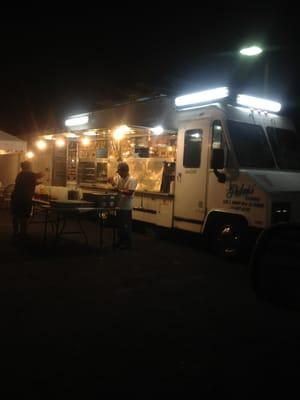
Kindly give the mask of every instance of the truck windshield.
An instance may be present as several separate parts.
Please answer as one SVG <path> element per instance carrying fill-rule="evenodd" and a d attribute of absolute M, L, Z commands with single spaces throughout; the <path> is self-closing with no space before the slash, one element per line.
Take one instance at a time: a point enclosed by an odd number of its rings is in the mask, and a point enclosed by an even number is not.
<path fill-rule="evenodd" d="M 264 130 L 261 126 L 230 120 L 228 120 L 228 127 L 233 147 L 240 167 L 245 168 L 258 168 L 271 169 L 275 168 L 275 165 L 270 148 L 268 144 Z"/>
<path fill-rule="evenodd" d="M 277 163 L 280 169 L 291 170 L 300 170 L 300 137 L 299 133 L 291 130 L 284 129 L 272 127 L 267 127 L 266 129 Z"/>

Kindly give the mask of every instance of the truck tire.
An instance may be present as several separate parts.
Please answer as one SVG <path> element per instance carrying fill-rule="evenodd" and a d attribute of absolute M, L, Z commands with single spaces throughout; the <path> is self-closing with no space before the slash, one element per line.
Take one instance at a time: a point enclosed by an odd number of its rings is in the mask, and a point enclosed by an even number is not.
<path fill-rule="evenodd" d="M 231 217 L 226 218 L 222 217 L 220 218 L 214 218 L 209 228 L 209 238 L 210 246 L 214 251 L 216 253 L 224 258 L 229 259 L 235 259 L 240 258 L 243 254 L 245 247 L 247 225 L 242 219 Z"/>

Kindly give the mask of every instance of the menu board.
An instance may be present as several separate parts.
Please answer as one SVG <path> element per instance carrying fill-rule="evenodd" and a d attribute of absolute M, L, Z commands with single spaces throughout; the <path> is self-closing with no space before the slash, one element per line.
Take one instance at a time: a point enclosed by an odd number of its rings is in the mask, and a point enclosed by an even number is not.
<path fill-rule="evenodd" d="M 55 146 L 53 154 L 53 177 L 52 181 L 54 186 L 65 186 L 66 184 L 66 163 L 67 159 L 66 154 L 66 148 L 64 147 L 60 148 Z"/>
<path fill-rule="evenodd" d="M 108 156 L 108 152 L 107 148 L 103 148 L 105 147 L 101 148 L 97 148 L 96 151 L 96 158 L 107 158 Z"/>

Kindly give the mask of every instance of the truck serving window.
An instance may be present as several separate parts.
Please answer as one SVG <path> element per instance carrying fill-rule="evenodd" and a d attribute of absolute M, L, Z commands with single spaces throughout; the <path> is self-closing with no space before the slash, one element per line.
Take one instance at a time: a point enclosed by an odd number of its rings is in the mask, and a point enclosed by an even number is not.
<path fill-rule="evenodd" d="M 228 121 L 228 127 L 233 147 L 240 167 L 245 168 L 262 168 L 271 169 L 275 168 L 275 164 L 262 126 L 229 120 Z"/>
<path fill-rule="evenodd" d="M 183 166 L 186 168 L 199 168 L 201 161 L 201 155 L 202 143 L 203 131 L 200 129 L 193 129 L 185 131 L 184 145 L 184 149 Z"/>
<path fill-rule="evenodd" d="M 300 170 L 300 137 L 299 133 L 290 130 L 272 127 L 267 127 L 267 131 L 271 145 L 273 149 L 277 163 L 280 169 L 293 170 Z"/>

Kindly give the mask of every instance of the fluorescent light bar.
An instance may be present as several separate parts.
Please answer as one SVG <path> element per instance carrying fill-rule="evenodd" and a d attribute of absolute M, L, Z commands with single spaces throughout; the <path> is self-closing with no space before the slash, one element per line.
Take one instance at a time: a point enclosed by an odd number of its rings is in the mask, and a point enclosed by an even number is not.
<path fill-rule="evenodd" d="M 80 115 L 72 116 L 68 119 L 65 121 L 65 125 L 69 127 L 75 126 L 79 126 L 87 124 L 89 120 L 89 116 L 86 114 L 82 114 Z"/>
<path fill-rule="evenodd" d="M 96 136 L 97 134 L 97 132 L 95 131 L 87 131 L 83 132 L 83 135 L 88 136 Z"/>
<path fill-rule="evenodd" d="M 194 93 L 182 96 L 175 98 L 175 104 L 177 107 L 190 105 L 200 103 L 213 101 L 227 97 L 229 93 L 229 91 L 227 87 L 222 87 L 218 88 Z"/>
<path fill-rule="evenodd" d="M 246 106 L 252 108 L 273 112 L 279 112 L 281 109 L 281 104 L 277 102 L 261 98 L 259 98 L 251 96 L 239 94 L 237 97 L 237 102 L 239 105 Z"/>
<path fill-rule="evenodd" d="M 256 46 L 250 46 L 252 47 L 245 48 L 241 50 L 240 49 L 240 54 L 248 56 L 254 56 L 262 53 L 263 50 L 260 47 Z"/>

